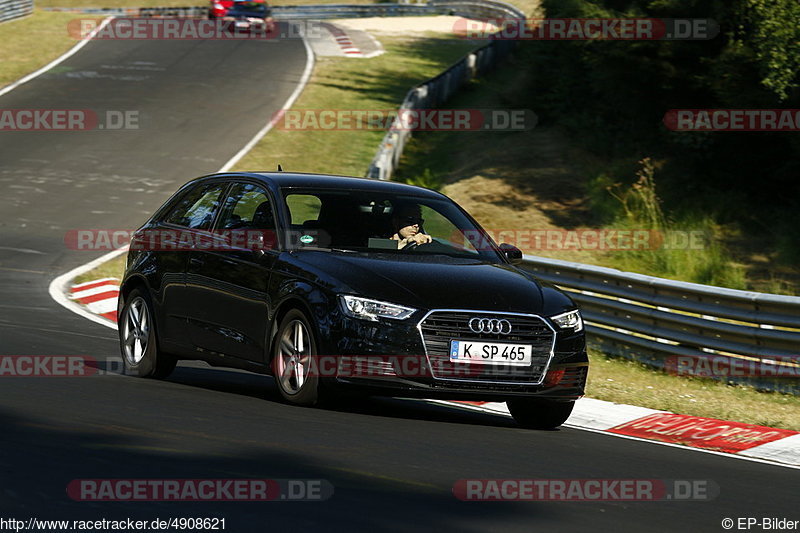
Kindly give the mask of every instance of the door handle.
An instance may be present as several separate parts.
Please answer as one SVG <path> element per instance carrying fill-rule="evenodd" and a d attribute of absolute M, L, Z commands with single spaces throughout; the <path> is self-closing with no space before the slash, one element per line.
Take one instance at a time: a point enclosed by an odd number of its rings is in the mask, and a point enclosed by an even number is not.
<path fill-rule="evenodd" d="M 194 257 L 193 257 L 189 259 L 190 265 L 196 266 L 200 266 L 203 265 L 204 261 L 202 259 Z"/>

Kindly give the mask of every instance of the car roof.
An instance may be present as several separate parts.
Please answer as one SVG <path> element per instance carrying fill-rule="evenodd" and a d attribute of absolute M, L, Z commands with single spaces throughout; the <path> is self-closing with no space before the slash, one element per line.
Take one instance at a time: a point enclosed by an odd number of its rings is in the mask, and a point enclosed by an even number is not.
<path fill-rule="evenodd" d="M 302 189 L 328 189 L 333 190 L 354 189 L 364 191 L 382 192 L 441 199 L 446 198 L 443 194 L 429 189 L 400 183 L 374 179 L 322 174 L 282 172 L 243 172 L 223 173 L 206 176 L 200 179 L 207 179 L 223 177 L 244 177 L 261 181 L 268 185 L 283 189 L 295 188 Z"/>

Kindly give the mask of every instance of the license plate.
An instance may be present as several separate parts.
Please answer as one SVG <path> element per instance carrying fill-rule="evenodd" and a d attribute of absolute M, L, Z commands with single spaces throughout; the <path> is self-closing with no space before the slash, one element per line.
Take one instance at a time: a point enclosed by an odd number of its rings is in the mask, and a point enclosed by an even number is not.
<path fill-rule="evenodd" d="M 504 365 L 519 366 L 530 366 L 532 362 L 532 345 L 478 342 L 458 340 L 451 340 L 450 347 L 450 362 Z"/>

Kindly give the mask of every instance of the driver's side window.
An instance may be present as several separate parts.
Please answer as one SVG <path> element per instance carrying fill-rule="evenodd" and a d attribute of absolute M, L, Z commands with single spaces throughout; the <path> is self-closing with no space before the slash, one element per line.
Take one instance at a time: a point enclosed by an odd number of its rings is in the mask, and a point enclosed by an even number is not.
<path fill-rule="evenodd" d="M 224 203 L 218 229 L 242 229 L 275 230 L 275 221 L 271 203 L 267 192 L 260 186 L 248 183 L 239 183 L 234 185 Z"/>

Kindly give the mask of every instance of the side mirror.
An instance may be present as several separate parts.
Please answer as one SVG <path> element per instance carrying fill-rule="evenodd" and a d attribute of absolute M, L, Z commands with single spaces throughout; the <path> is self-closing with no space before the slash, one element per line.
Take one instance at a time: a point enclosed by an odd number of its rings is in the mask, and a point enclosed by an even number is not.
<path fill-rule="evenodd" d="M 510 244 L 504 243 L 500 243 L 499 247 L 501 251 L 510 263 L 515 265 L 521 263 L 523 258 L 523 254 L 521 250 L 514 246 Z"/>

